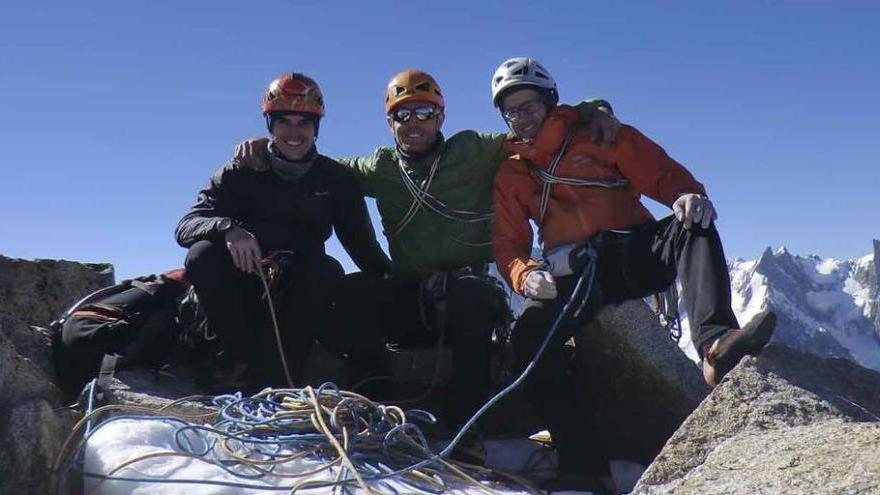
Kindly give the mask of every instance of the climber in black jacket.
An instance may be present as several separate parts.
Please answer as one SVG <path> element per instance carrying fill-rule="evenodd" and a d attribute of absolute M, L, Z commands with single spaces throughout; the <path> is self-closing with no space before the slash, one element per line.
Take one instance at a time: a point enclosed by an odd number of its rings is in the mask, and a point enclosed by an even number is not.
<path fill-rule="evenodd" d="M 271 327 L 260 274 L 267 258 L 272 259 L 279 275 L 272 283 L 282 340 L 290 374 L 298 382 L 308 350 L 329 309 L 330 296 L 344 272 L 339 262 L 326 254 L 324 244 L 334 229 L 344 248 L 362 271 L 381 277 L 388 273 L 389 261 L 376 239 L 363 197 L 351 170 L 316 151 L 315 141 L 324 107 L 319 85 L 305 75 L 293 73 L 280 76 L 272 82 L 264 97 L 263 110 L 272 139 L 268 142 L 272 167 L 263 171 L 242 167 L 234 160 L 216 172 L 208 186 L 200 192 L 197 203 L 181 219 L 176 230 L 177 243 L 189 249 L 186 261 L 187 274 L 205 311 L 210 329 L 222 338 L 227 371 L 218 378 L 231 384 L 270 385 L 283 377 L 275 336 Z"/>

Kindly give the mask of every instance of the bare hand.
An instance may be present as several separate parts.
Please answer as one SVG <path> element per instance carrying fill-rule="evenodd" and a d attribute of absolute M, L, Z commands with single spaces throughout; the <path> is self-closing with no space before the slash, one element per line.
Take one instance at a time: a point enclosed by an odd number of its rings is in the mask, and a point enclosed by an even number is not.
<path fill-rule="evenodd" d="M 698 194 L 683 194 L 673 203 L 673 211 L 677 219 L 683 223 L 686 229 L 690 229 L 693 225 L 698 224 L 704 229 L 708 228 L 712 221 L 717 220 L 717 213 L 711 201 L 707 198 Z"/>
<path fill-rule="evenodd" d="M 240 227 L 236 227 L 226 232 L 225 237 L 226 244 L 236 268 L 244 272 L 258 274 L 261 267 L 261 261 L 262 257 L 259 245 L 254 236 L 246 230 Z"/>
<path fill-rule="evenodd" d="M 613 144 L 617 140 L 617 136 L 621 126 L 620 122 L 610 111 L 607 107 L 601 106 L 592 113 L 589 124 L 589 128 L 590 132 L 593 137 L 593 142 L 602 146 Z"/>
<path fill-rule="evenodd" d="M 548 272 L 544 270 L 532 270 L 527 275 L 525 280 L 523 292 L 525 296 L 534 299 L 553 299 L 557 297 L 557 291 L 554 277 Z"/>
<path fill-rule="evenodd" d="M 252 138 L 237 144 L 234 150 L 234 159 L 245 168 L 262 171 L 269 169 L 269 160 L 268 147 L 269 139 L 264 137 Z"/>

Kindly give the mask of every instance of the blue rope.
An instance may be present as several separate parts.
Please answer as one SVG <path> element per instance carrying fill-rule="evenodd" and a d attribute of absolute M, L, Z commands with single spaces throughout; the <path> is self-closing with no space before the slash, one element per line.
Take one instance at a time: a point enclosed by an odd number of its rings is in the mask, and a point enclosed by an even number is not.
<path fill-rule="evenodd" d="M 535 366 L 551 341 L 561 323 L 565 318 L 572 305 L 578 298 L 581 288 L 586 283 L 584 293 L 576 313 L 580 313 L 590 296 L 595 276 L 597 253 L 592 244 L 586 243 L 587 262 L 568 300 L 554 321 L 544 340 L 532 359 L 516 380 L 502 390 L 482 406 L 468 421 L 439 455 L 446 458 L 465 434 L 484 413 L 502 398 L 521 384 Z"/>
<path fill-rule="evenodd" d="M 87 417 L 94 410 L 95 398 L 95 390 L 97 378 L 90 380 L 87 386 L 88 391 L 87 394 L 87 405 L 85 413 Z M 88 421 L 85 430 L 87 436 L 91 430 L 92 425 L 91 421 Z"/>

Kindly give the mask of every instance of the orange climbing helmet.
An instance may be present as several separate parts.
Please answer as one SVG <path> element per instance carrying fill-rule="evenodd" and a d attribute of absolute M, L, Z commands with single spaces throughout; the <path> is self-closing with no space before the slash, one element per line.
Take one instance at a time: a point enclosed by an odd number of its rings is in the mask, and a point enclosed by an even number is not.
<path fill-rule="evenodd" d="M 300 112 L 313 114 L 319 117 L 323 117 L 325 110 L 323 96 L 317 83 L 309 77 L 299 73 L 291 73 L 278 76 L 271 83 L 265 93 L 262 106 L 263 114 L 267 115 L 272 112 Z"/>
<path fill-rule="evenodd" d="M 397 106 L 408 101 L 424 101 L 432 103 L 440 109 L 445 109 L 445 104 L 441 89 L 433 77 L 427 73 L 419 70 L 405 70 L 395 75 L 388 84 L 385 97 L 385 108 L 386 114 L 390 114 Z"/>

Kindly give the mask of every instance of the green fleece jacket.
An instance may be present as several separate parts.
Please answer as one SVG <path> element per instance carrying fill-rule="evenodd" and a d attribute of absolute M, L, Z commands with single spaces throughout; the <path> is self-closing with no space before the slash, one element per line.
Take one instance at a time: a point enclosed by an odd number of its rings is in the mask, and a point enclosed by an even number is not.
<path fill-rule="evenodd" d="M 492 261 L 491 240 L 492 221 L 465 222 L 449 219 L 426 207 L 421 207 L 405 228 L 395 234 L 393 232 L 410 209 L 413 199 L 401 176 L 400 167 L 419 185 L 425 179 L 435 159 L 440 154 L 438 168 L 428 192 L 451 209 L 485 213 L 492 212 L 494 174 L 507 156 L 503 144 L 507 135 L 463 131 L 453 135 L 434 148 L 434 153 L 419 160 L 406 160 L 392 147 L 380 147 L 370 156 L 336 159 L 353 169 L 364 194 L 376 199 L 384 230 L 388 238 L 393 274 L 401 279 L 412 279 L 433 271 L 451 269 Z M 599 106 L 611 106 L 603 100 L 589 100 L 576 105 L 581 122 L 587 123 Z"/>

